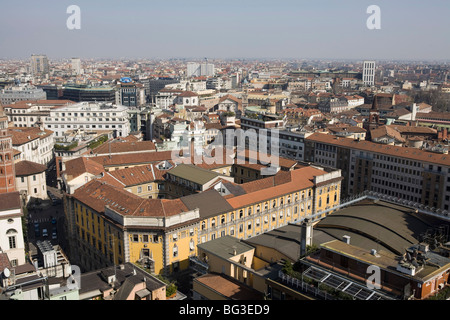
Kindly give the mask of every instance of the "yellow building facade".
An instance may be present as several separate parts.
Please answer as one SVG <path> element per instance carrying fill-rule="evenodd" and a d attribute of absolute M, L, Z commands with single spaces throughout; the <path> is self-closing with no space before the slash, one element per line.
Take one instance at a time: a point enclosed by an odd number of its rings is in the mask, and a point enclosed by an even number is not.
<path fill-rule="evenodd" d="M 222 187 L 233 191 L 225 195 L 213 189 L 205 192 L 176 199 L 149 199 L 140 196 L 136 189 L 127 190 L 107 183 L 94 180 L 81 187 L 72 195 L 66 195 L 65 208 L 70 242 L 74 244 L 71 248 L 71 256 L 77 257 L 73 263 L 80 264 L 86 271 L 124 262 L 140 263 L 154 273 L 158 274 L 182 270 L 189 267 L 189 258 L 197 255 L 197 245 L 228 235 L 241 239 L 246 239 L 291 223 L 299 223 L 306 217 L 327 215 L 319 212 L 338 206 L 340 198 L 340 171 L 327 172 L 316 168 L 304 167 L 240 185 L 229 182 Z"/>

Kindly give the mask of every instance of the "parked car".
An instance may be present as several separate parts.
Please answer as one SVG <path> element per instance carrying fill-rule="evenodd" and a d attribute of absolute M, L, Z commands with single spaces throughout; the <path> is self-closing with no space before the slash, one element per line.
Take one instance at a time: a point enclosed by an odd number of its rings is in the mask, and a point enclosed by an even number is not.
<path fill-rule="evenodd" d="M 48 230 L 47 229 L 43 229 L 42 231 L 42 235 L 43 237 L 47 237 L 48 235 Z"/>
<path fill-rule="evenodd" d="M 53 241 L 55 239 L 57 239 L 57 233 L 56 229 L 53 229 L 52 232 L 52 237 Z"/>

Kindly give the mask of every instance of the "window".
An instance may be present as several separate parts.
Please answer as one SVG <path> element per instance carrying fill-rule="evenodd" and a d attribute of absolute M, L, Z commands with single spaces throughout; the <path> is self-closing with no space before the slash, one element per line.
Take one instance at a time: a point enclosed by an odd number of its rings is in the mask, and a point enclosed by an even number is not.
<path fill-rule="evenodd" d="M 173 257 L 177 257 L 178 255 L 178 248 L 176 244 L 175 244 L 173 248 Z"/>
<path fill-rule="evenodd" d="M 9 236 L 8 238 L 9 244 L 9 248 L 11 249 L 15 249 L 16 247 L 16 236 Z"/>
<path fill-rule="evenodd" d="M 139 242 L 139 238 L 138 234 L 133 234 L 132 238 L 133 236 L 133 242 Z"/>
<path fill-rule="evenodd" d="M 142 187 L 138 187 L 137 190 L 138 193 L 142 193 Z"/>

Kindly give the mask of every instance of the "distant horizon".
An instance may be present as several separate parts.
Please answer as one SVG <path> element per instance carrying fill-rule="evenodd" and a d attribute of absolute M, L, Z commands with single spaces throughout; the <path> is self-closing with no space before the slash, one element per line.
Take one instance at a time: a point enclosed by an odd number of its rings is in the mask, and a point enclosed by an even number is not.
<path fill-rule="evenodd" d="M 372 61 L 381 62 L 404 63 L 450 63 L 450 59 L 393 59 L 385 58 L 381 59 L 373 58 L 370 59 L 366 58 L 357 58 L 353 59 L 347 58 L 285 58 L 275 57 L 273 58 L 269 57 L 247 58 L 221 58 L 209 57 L 207 62 L 216 61 L 249 61 L 247 62 L 256 61 L 274 61 L 287 62 L 294 61 L 301 62 L 299 61 L 312 62 L 348 62 L 350 63 L 355 62 Z M 44 55 L 51 61 L 63 61 L 77 58 L 83 61 L 159 61 L 167 61 L 171 60 L 189 62 L 199 62 L 204 61 L 205 57 L 147 57 L 149 58 L 141 57 L 74 57 L 52 57 L 44 53 L 38 55 Z M 27 62 L 31 60 L 31 55 L 27 58 L 4 57 L 0 57 L 0 61 L 20 61 Z"/>
<path fill-rule="evenodd" d="M 387 61 L 450 61 L 450 43 L 448 39 L 450 3 L 437 0 L 426 1 L 410 0 L 389 1 L 347 0 L 343 1 L 323 0 L 316 1 L 286 0 L 275 2 L 268 0 L 234 0 L 220 1 L 203 0 L 139 1 L 97 0 L 58 1 L 44 0 L 37 1 L 26 0 L 19 2 L 2 2 L 0 16 L 0 28 L 8 31 L 0 33 L 1 60 L 25 60 L 35 53 L 43 53 L 53 60 L 61 60 L 76 57 L 86 60 L 142 60 L 199 59 L 206 57 L 224 60 L 332 60 L 359 61 L 368 60 Z M 73 3 L 80 7 L 80 30 L 69 30 L 67 23 L 71 15 L 66 11 Z M 371 30 L 366 26 L 370 16 L 366 9 L 372 5 L 380 6 L 380 29 Z"/>

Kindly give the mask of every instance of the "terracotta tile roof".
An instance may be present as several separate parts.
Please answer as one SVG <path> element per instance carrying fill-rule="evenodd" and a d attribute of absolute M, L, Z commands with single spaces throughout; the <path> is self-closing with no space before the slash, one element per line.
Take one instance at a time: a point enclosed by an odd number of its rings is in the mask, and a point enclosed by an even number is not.
<path fill-rule="evenodd" d="M 124 216 L 137 216 L 158 217 L 175 215 L 189 210 L 180 199 L 167 200 L 153 199 L 144 199 L 137 196 L 118 187 L 96 180 L 92 180 L 76 190 L 72 197 L 90 207 L 100 213 L 104 213 L 106 205 L 116 212 Z"/>
<path fill-rule="evenodd" d="M 394 125 L 388 125 L 388 127 L 390 127 L 397 131 L 401 134 L 406 134 L 411 133 L 420 134 L 418 133 L 425 134 L 437 134 L 437 130 L 433 128 L 428 127 L 416 126 L 412 126 Z"/>
<path fill-rule="evenodd" d="M 47 166 L 37 163 L 25 160 L 22 161 L 18 162 L 15 165 L 15 170 L 16 176 L 27 176 L 35 174 L 41 173 L 47 170 Z"/>
<path fill-rule="evenodd" d="M 107 173 L 127 187 L 129 186 L 138 185 L 155 181 L 164 181 L 164 174 L 168 171 L 158 169 L 154 164 L 150 164 L 148 165 L 140 166 L 112 171 Z"/>
<path fill-rule="evenodd" d="M 446 121 L 450 120 L 450 113 L 448 112 L 434 112 L 426 113 L 418 112 L 416 115 L 416 119 L 418 120 L 422 119 L 423 120 L 429 120 Z"/>
<path fill-rule="evenodd" d="M 393 128 L 389 126 L 382 126 L 377 128 L 370 131 L 371 137 L 373 139 L 377 139 L 386 136 L 393 138 L 401 142 L 405 142 L 406 140 L 402 137 L 398 131 Z"/>
<path fill-rule="evenodd" d="M 12 269 L 12 267 L 9 260 L 7 253 L 2 253 L 4 252 L 0 253 L 0 273 L 2 273 L 3 272 L 5 268 Z"/>
<path fill-rule="evenodd" d="M 69 181 L 87 172 L 96 175 L 100 175 L 104 170 L 103 166 L 96 162 L 91 159 L 93 158 L 84 157 L 80 157 L 75 159 L 69 160 L 65 162 L 65 168 L 64 173 Z"/>
<path fill-rule="evenodd" d="M 24 101 L 18 101 L 12 104 L 6 105 L 3 107 L 9 107 L 13 109 L 27 109 L 32 107 L 33 106 L 62 106 L 68 104 L 75 104 L 75 102 L 70 100 L 26 100 Z"/>
<path fill-rule="evenodd" d="M 280 172 L 274 177 L 263 179 L 264 181 L 257 184 L 252 184 L 250 189 L 248 188 L 249 193 L 231 198 L 227 199 L 228 202 L 234 209 L 243 207 L 270 199 L 314 186 L 313 180 L 315 176 L 326 174 L 326 172 L 312 167 L 305 167 L 296 170 L 285 172 Z M 245 185 L 240 185 L 245 189 Z M 273 182 L 269 182 L 271 178 Z"/>
<path fill-rule="evenodd" d="M 352 139 L 341 138 L 331 135 L 319 133 L 314 133 L 305 139 L 305 141 L 312 141 L 331 144 L 351 149 L 367 151 L 392 156 L 430 163 L 434 163 L 443 165 L 450 166 L 450 155 L 434 153 L 414 148 L 396 146 L 380 144 L 368 141 L 356 141 Z"/>
<path fill-rule="evenodd" d="M 138 152 L 155 151 L 156 149 L 155 144 L 151 141 L 120 141 L 114 140 L 109 142 L 104 143 L 100 146 L 92 150 L 92 153 L 100 155 L 104 154 L 115 153 L 121 153 Z"/>
<path fill-rule="evenodd" d="M 178 96 L 183 97 L 196 97 L 199 95 L 191 91 L 185 91 Z"/>
<path fill-rule="evenodd" d="M 232 95 L 227 95 L 220 98 L 219 103 L 223 103 L 222 102 L 227 100 L 231 100 L 239 104 L 243 103 L 242 102 L 241 99 L 238 98 Z"/>
<path fill-rule="evenodd" d="M 21 145 L 37 139 L 43 139 L 53 134 L 53 131 L 36 127 L 12 127 L 9 131 L 12 137 L 12 142 L 14 146 Z"/>
<path fill-rule="evenodd" d="M 247 149 L 243 150 L 245 151 L 241 151 L 237 152 L 237 163 L 239 164 L 240 159 L 245 159 L 246 162 L 250 162 L 251 158 L 253 161 L 251 162 L 259 162 L 259 160 L 263 160 L 271 156 L 261 152 L 256 153 L 257 155 L 255 160 L 254 153 L 255 152 L 250 151 Z M 278 159 L 279 165 L 281 168 L 288 169 L 293 168 L 297 163 L 297 161 L 279 156 Z"/>
<path fill-rule="evenodd" d="M 167 160 L 172 158 L 172 151 L 160 151 L 158 152 L 150 152 L 134 154 L 123 154 L 108 156 L 102 156 L 90 157 L 90 159 L 104 166 L 104 167 L 113 166 L 139 165 L 143 165 L 162 161 Z"/>

